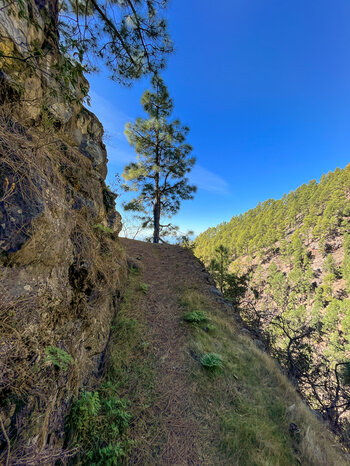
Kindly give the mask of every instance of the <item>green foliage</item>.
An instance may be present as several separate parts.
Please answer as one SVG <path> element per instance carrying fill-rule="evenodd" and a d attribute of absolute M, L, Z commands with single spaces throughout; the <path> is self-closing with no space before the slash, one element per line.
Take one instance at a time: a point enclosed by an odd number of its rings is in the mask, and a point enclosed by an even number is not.
<path fill-rule="evenodd" d="M 248 286 L 248 278 L 247 274 L 240 275 L 233 273 L 228 273 L 225 275 L 224 288 L 224 296 L 235 305 L 238 305 L 245 294 L 247 290 Z"/>
<path fill-rule="evenodd" d="M 140 283 L 140 289 L 144 294 L 148 294 L 147 293 L 149 289 L 149 285 L 145 283 Z"/>
<path fill-rule="evenodd" d="M 71 417 L 70 421 L 72 425 L 75 428 L 78 435 L 82 432 L 89 428 L 89 426 L 91 419 L 95 419 L 99 413 L 101 408 L 100 398 L 98 392 L 91 392 L 82 390 L 79 396 L 73 404 L 70 415 Z"/>
<path fill-rule="evenodd" d="M 125 399 L 121 399 L 116 395 L 115 386 L 111 383 L 106 382 L 98 391 L 91 392 L 82 390 L 79 396 L 74 402 L 72 406 L 68 421 L 69 428 L 74 445 L 83 445 L 84 450 L 81 460 L 81 464 L 112 465 L 119 464 L 120 459 L 124 456 L 129 444 L 126 434 L 128 429 L 129 423 L 131 417 L 127 410 L 128 403 Z"/>
<path fill-rule="evenodd" d="M 350 384 L 350 362 L 347 362 L 342 366 L 341 375 L 342 380 L 345 385 L 349 386 Z"/>
<path fill-rule="evenodd" d="M 167 1 L 161 2 L 154 0 L 104 2 L 100 0 L 91 0 L 87 2 L 72 0 L 61 0 L 60 5 L 60 18 L 59 29 L 62 46 L 67 54 L 74 56 L 75 60 L 90 70 L 96 69 L 96 63 L 102 63 L 110 70 L 112 79 L 125 84 L 130 84 L 134 79 L 163 68 L 165 64 L 165 55 L 173 50 L 172 44 L 167 33 L 167 25 L 165 19 L 161 17 L 161 11 L 166 5 Z M 95 67 L 90 67 L 93 61 Z"/>
<path fill-rule="evenodd" d="M 281 250 L 286 261 L 304 267 L 308 262 L 306 251 L 301 242 L 313 238 L 320 240 L 339 227 L 347 211 L 349 202 L 346 194 L 350 181 L 350 164 L 344 170 L 338 169 L 323 176 L 318 184 L 314 179 L 307 185 L 302 185 L 295 191 L 290 193 L 279 200 L 270 199 L 241 215 L 233 217 L 230 221 L 208 229 L 195 239 L 195 254 L 209 264 L 211 259 L 215 257 L 215 249 L 221 245 L 229 249 L 233 258 L 249 253 L 253 254 L 272 247 L 281 240 Z M 292 244 L 283 241 L 290 229 L 296 229 L 302 224 L 303 228 L 294 232 Z M 350 264 L 349 266 L 349 281 L 350 279 Z"/>
<path fill-rule="evenodd" d="M 190 172 L 195 162 L 195 158 L 189 157 L 192 147 L 185 142 L 189 128 L 181 125 L 179 120 L 168 121 L 173 108 L 173 104 L 163 80 L 155 74 L 152 80 L 152 91 L 146 91 L 143 95 L 141 101 L 144 109 L 148 114 L 149 118 L 139 118 L 133 123 L 127 123 L 125 133 L 130 144 L 135 148 L 138 158 L 137 162 L 132 162 L 124 168 L 123 177 L 127 182 L 124 186 L 125 191 L 135 191 L 140 193 L 124 205 L 124 209 L 140 212 L 143 227 L 153 226 L 153 242 L 158 243 L 162 235 L 167 234 L 172 227 L 170 223 L 161 225 L 161 220 L 165 215 L 169 217 L 179 212 L 181 201 L 192 199 L 196 188 L 190 184 L 186 174 Z"/>
<path fill-rule="evenodd" d="M 342 325 L 342 329 L 344 336 L 344 337 L 350 344 L 350 300 L 344 300 L 343 302 L 342 300 L 342 305 L 341 312 L 343 317 L 341 325 Z"/>
<path fill-rule="evenodd" d="M 93 226 L 94 229 L 103 233 L 108 234 L 113 234 L 114 232 L 111 228 L 100 223 L 99 223 Z"/>
<path fill-rule="evenodd" d="M 234 273 L 229 273 L 230 254 L 229 249 L 220 244 L 215 250 L 215 255 L 211 260 L 209 266 L 209 270 L 220 290 L 224 295 L 228 299 L 234 304 L 238 304 L 240 300 L 244 295 L 247 289 L 247 283 L 248 279 L 247 275 L 240 276 Z"/>
<path fill-rule="evenodd" d="M 88 452 L 87 457 L 90 461 L 91 460 L 95 459 L 97 465 L 104 466 L 112 466 L 120 464 L 121 460 L 125 455 L 125 451 L 122 442 L 117 442 L 117 443 L 109 445 L 105 447 L 100 448 L 98 452 L 97 458 L 94 458 L 93 452 Z"/>
<path fill-rule="evenodd" d="M 348 293 L 349 291 L 350 293 L 350 253 L 348 252 L 346 252 L 343 260 L 342 267 L 342 275 L 346 283 Z"/>
<path fill-rule="evenodd" d="M 64 350 L 60 348 L 53 346 L 49 346 L 45 349 L 46 361 L 47 361 L 53 364 L 55 368 L 65 371 L 67 371 L 70 365 L 74 363 L 74 361 L 71 355 Z"/>
<path fill-rule="evenodd" d="M 269 287 L 268 290 L 271 290 L 271 294 L 273 294 L 274 299 L 277 304 L 281 309 L 285 309 L 287 305 L 288 299 L 288 283 L 285 274 L 278 270 L 278 268 L 275 263 L 272 263 L 268 270 L 268 283 Z"/>
<path fill-rule="evenodd" d="M 331 274 L 335 274 L 337 271 L 337 269 L 335 263 L 334 258 L 332 254 L 327 254 L 323 264 L 323 268 L 327 273 Z"/>
<path fill-rule="evenodd" d="M 226 276 L 229 263 L 229 252 L 228 248 L 224 247 L 223 245 L 219 245 L 215 250 L 215 257 L 211 260 L 210 265 L 210 269 L 211 273 L 218 284 L 221 292 L 225 291 L 224 290 L 225 276 Z"/>
<path fill-rule="evenodd" d="M 350 233 L 345 233 L 344 236 L 343 240 L 344 256 L 343 262 L 341 267 L 342 275 L 346 283 L 347 289 L 349 293 L 350 291 Z"/>
<path fill-rule="evenodd" d="M 203 311 L 197 310 L 193 310 L 195 311 L 186 312 L 183 317 L 183 318 L 186 322 L 195 323 L 206 322 L 208 319 L 206 313 Z"/>
<path fill-rule="evenodd" d="M 327 307 L 323 319 L 324 329 L 328 331 L 330 331 L 336 329 L 340 317 L 340 313 L 342 305 L 342 301 L 335 299 L 333 299 Z"/>
<path fill-rule="evenodd" d="M 213 353 L 208 353 L 201 356 L 200 361 L 201 365 L 206 369 L 211 370 L 215 370 L 219 369 L 223 367 L 223 362 L 222 357 L 218 354 L 211 352 Z"/>

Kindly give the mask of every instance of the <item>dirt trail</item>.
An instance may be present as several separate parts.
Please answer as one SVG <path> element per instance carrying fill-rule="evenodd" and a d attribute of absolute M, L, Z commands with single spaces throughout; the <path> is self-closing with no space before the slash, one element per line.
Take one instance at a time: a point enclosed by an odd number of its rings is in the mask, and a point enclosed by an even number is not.
<path fill-rule="evenodd" d="M 128 260 L 138 266 L 142 272 L 142 280 L 150 286 L 143 303 L 143 307 L 149 327 L 152 333 L 151 337 L 156 363 L 156 389 L 159 396 L 156 408 L 163 434 L 160 457 L 156 464 L 173 465 L 189 465 L 210 464 L 204 455 L 201 445 L 201 431 L 203 427 L 196 414 L 195 403 L 192 397 L 193 389 L 190 375 L 192 365 L 196 363 L 185 349 L 188 332 L 181 322 L 182 309 L 179 303 L 179 297 L 181 290 L 190 285 L 194 285 L 217 305 L 218 296 L 214 292 L 212 279 L 199 261 L 188 251 L 181 247 L 169 245 L 155 245 L 133 240 L 121 239 L 121 243 L 126 249 Z"/>

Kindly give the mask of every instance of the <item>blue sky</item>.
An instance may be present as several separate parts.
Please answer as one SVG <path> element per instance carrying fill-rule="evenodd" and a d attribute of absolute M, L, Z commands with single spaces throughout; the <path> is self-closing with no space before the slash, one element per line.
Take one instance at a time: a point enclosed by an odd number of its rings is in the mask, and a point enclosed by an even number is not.
<path fill-rule="evenodd" d="M 338 167 L 344 168 L 350 161 L 350 0 L 296 0 L 292 1 L 270 0 L 171 0 L 167 15 L 171 34 L 177 52 L 170 56 L 163 76 L 175 103 L 174 115 L 191 128 L 188 139 L 198 162 L 190 178 L 199 188 L 194 200 L 184 202 L 181 211 L 174 220 L 183 230 L 192 229 L 197 233 L 254 207 L 258 202 L 271 198 L 277 198 L 311 179 L 319 179 L 322 174 Z M 115 172 L 121 173 L 124 165 L 136 156 L 123 135 L 125 123 L 143 115 L 139 99 L 148 85 L 148 78 L 136 83 L 132 88 L 125 88 L 109 80 L 103 70 L 99 75 L 90 75 L 92 111 L 97 114 L 105 128 L 109 162 L 108 182 L 113 185 Z"/>

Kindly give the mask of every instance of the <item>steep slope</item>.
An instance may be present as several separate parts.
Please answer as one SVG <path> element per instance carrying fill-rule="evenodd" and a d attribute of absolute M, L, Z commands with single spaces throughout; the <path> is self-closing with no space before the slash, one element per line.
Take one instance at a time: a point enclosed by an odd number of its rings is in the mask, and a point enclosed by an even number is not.
<path fill-rule="evenodd" d="M 246 289 L 240 303 L 241 317 L 262 336 L 269 351 L 283 364 L 303 395 L 314 409 L 319 410 L 332 428 L 340 434 L 349 445 L 348 422 L 347 413 L 350 406 L 349 365 L 350 326 L 350 235 L 350 164 L 344 170 L 339 169 L 322 177 L 319 183 L 312 181 L 277 201 L 271 200 L 265 202 L 248 212 L 202 234 L 196 240 L 195 255 L 203 258 L 207 264 L 217 255 L 216 249 L 220 245 L 227 247 L 227 263 L 229 271 L 244 277 Z"/>
<path fill-rule="evenodd" d="M 320 248 L 324 250 L 327 237 L 350 231 L 350 164 L 343 169 L 339 169 L 322 176 L 320 182 L 313 180 L 284 196 L 278 200 L 270 199 L 258 204 L 255 208 L 248 211 L 202 233 L 196 239 L 196 254 L 201 257 L 207 262 L 214 256 L 216 247 L 223 245 L 228 247 L 234 259 L 243 255 L 251 255 L 274 247 L 277 242 L 283 242 L 286 236 L 296 231 L 304 238 L 305 242 L 316 241 L 320 243 Z"/>
<path fill-rule="evenodd" d="M 76 86 L 69 84 L 61 70 L 73 72 L 58 50 L 57 23 L 57 0 L 5 2 L 0 9 L 0 307 L 0 464 L 53 464 L 71 454 L 63 448 L 65 420 L 72 398 L 82 385 L 97 375 L 110 332 L 110 327 L 126 277 L 125 254 L 118 242 L 118 233 L 121 227 L 120 215 L 114 209 L 114 196 L 103 183 L 107 170 L 107 155 L 102 139 L 104 129 L 96 117 L 81 105 L 81 90 L 88 85 L 82 77 Z"/>
<path fill-rule="evenodd" d="M 122 243 L 127 251 L 130 283 L 120 310 L 114 322 L 104 370 L 104 379 L 101 385 L 88 387 L 75 402 L 71 419 L 71 447 L 83 445 L 79 460 L 84 464 L 104 464 L 108 461 L 125 464 L 189 464 L 290 465 L 294 464 L 335 465 L 347 464 L 327 430 L 303 403 L 292 386 L 270 357 L 261 351 L 241 326 L 231 306 L 213 286 L 211 277 L 191 252 L 178 246 L 158 245 L 123 239 Z M 118 426 L 118 434 L 111 435 L 111 424 Z M 113 403 L 119 405 L 119 410 L 105 409 Z M 89 401 L 94 399 L 100 402 L 96 410 Z M 82 426 L 77 433 L 76 425 Z"/>

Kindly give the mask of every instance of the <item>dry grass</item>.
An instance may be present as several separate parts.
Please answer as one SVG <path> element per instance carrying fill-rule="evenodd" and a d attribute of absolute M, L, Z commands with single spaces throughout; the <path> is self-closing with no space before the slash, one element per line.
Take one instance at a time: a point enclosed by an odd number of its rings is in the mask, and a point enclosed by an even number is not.
<path fill-rule="evenodd" d="M 0 431 L 0 462 L 5 462 L 10 451 L 9 461 L 19 464 L 43 464 L 70 456 L 69 452 L 46 445 L 52 422 L 60 417 L 54 412 L 62 408 L 63 415 L 72 392 L 80 386 L 82 375 L 88 368 L 73 365 L 67 373 L 57 370 L 45 360 L 45 348 L 52 346 L 64 347 L 69 351 L 74 342 L 70 341 L 73 329 L 76 338 L 80 338 L 79 331 L 84 332 L 84 339 L 90 338 L 96 327 L 94 312 L 110 302 L 109 309 L 103 312 L 113 314 L 113 301 L 122 287 L 124 268 L 122 249 L 113 234 L 103 234 L 92 227 L 105 219 L 101 181 L 94 176 L 92 161 L 64 141 L 64 135 L 46 128 L 24 128 L 8 116 L 12 110 L 4 105 L 0 111 L 0 208 L 3 221 L 8 222 L 0 240 L 0 415 L 4 425 Z M 72 208 L 73 199 L 80 196 L 89 200 L 92 208 Z M 29 449 L 24 448 L 31 436 L 37 438 L 37 444 Z M 78 357 L 85 360 L 87 367 L 92 367 L 90 354 L 83 355 L 79 353 Z M 17 244 L 20 237 L 19 249 L 13 253 L 7 249 L 9 243 Z M 74 325 L 78 318 L 82 329 Z M 34 287 L 25 288 L 28 283 L 35 283 Z M 66 273 L 71 264 L 70 277 Z M 67 286 L 74 299 L 65 290 Z M 66 400 L 60 400 L 63 392 Z"/>
<path fill-rule="evenodd" d="M 1 424 L 0 441 L 4 449 L 0 455 L 0 459 L 6 464 L 43 464 L 39 460 L 69 457 L 70 453 L 64 451 L 60 448 L 42 447 L 45 443 L 48 433 L 48 417 L 54 408 L 52 401 L 52 394 L 57 392 L 59 381 L 62 377 L 46 359 L 44 349 L 57 343 L 55 336 L 46 325 L 46 320 L 42 318 L 42 311 L 37 296 L 32 296 L 14 298 L 0 285 L 0 363 L 1 367 L 0 384 L 0 408 Z M 38 435 L 37 444 L 23 448 L 23 439 L 29 438 L 34 430 Z M 33 407 L 40 405 L 45 414 L 32 415 Z"/>
<path fill-rule="evenodd" d="M 192 326 L 192 336 L 193 340 L 190 344 L 191 351 L 198 355 L 208 352 L 215 351 L 222 356 L 224 363 L 223 371 L 214 377 L 207 374 L 198 368 L 194 375 L 197 381 L 198 409 L 202 417 L 202 422 L 210 426 L 215 426 L 215 435 L 210 435 L 209 429 L 206 443 L 212 449 L 214 445 L 221 458 L 217 464 L 235 464 L 248 466 L 301 464 L 318 466 L 344 465 L 350 462 L 343 454 L 336 440 L 299 397 L 294 388 L 278 367 L 273 359 L 258 349 L 250 338 L 238 333 L 236 327 L 220 309 L 215 309 L 205 296 L 196 290 L 188 289 L 182 297 L 182 303 L 189 309 L 204 309 L 216 329 L 215 335 L 203 331 L 202 326 Z M 297 433 L 290 431 L 291 422 L 297 426 Z"/>
<path fill-rule="evenodd" d="M 146 324 L 142 306 L 142 299 L 144 295 L 140 289 L 140 276 L 133 274 L 130 279 L 129 285 L 125 293 L 120 310 L 113 324 L 104 373 L 104 379 L 116 384 L 119 396 L 130 400 L 130 406 L 129 410 L 132 416 L 132 428 L 129 435 L 133 443 L 131 449 L 131 464 L 151 464 L 154 446 L 158 443 L 155 439 L 161 434 L 158 427 L 159 423 L 154 408 L 158 398 L 155 390 L 154 371 L 155 361 L 152 352 L 152 343 L 149 339 L 149 334 Z"/>
<path fill-rule="evenodd" d="M 129 287 L 123 299 L 123 303 L 116 319 L 107 359 L 106 373 L 109 379 L 119 384 L 118 395 L 129 399 L 132 419 L 130 438 L 133 442 L 125 464 L 184 464 L 182 459 L 187 458 L 189 464 L 195 464 L 198 453 L 195 441 L 198 429 L 192 410 L 193 406 L 189 396 L 187 375 L 191 372 L 183 364 L 184 353 L 180 351 L 181 339 L 176 337 L 176 344 L 172 332 L 184 333 L 174 320 L 165 302 L 169 297 L 167 293 L 162 293 L 162 284 L 156 292 L 153 286 L 156 276 L 151 280 L 152 270 L 144 275 L 132 272 Z M 146 295 L 140 286 L 144 280 L 151 284 Z M 150 258 L 150 262 L 157 264 L 157 257 Z"/>

